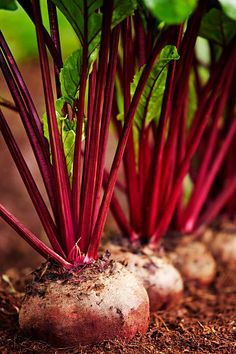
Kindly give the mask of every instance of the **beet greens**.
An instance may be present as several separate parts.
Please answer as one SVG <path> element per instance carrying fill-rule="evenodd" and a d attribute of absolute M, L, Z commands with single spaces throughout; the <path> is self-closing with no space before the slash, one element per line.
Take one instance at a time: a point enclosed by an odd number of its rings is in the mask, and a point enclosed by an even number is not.
<path fill-rule="evenodd" d="M 1 98 L 0 105 L 5 108 L 0 114 L 0 125 L 3 136 L 50 242 L 51 248 L 46 245 L 1 204 L 0 211 L 2 218 L 45 258 L 50 257 L 66 268 L 95 261 L 110 204 L 115 218 L 123 232 L 134 242 L 148 242 L 155 247 L 161 236 L 171 227 L 179 230 L 190 231 L 201 224 L 212 219 L 224 207 L 232 210 L 232 200 L 236 187 L 233 150 L 232 146 L 236 127 L 233 105 L 234 101 L 230 94 L 235 88 L 235 17 L 229 19 L 220 8 L 220 0 L 216 9 L 202 1 L 193 0 L 187 4 L 183 0 L 167 1 L 164 9 L 161 1 L 109 0 L 48 0 L 49 32 L 43 24 L 39 1 L 17 0 L 31 20 L 36 31 L 45 103 L 45 115 L 40 117 L 4 36 L 0 34 L 0 52 L 1 68 L 14 102 Z M 35 156 L 46 191 L 48 200 L 44 199 L 38 188 L 5 118 L 8 108 L 18 112 Z M 57 14 L 58 9 L 64 14 L 77 35 L 80 45 L 63 63 Z M 106 169 L 106 154 L 111 120 L 117 132 L 118 143 L 110 171 Z M 196 56 L 195 47 L 199 35 L 207 39 L 211 53 L 211 60 L 204 66 Z M 115 187 L 126 194 L 129 207 L 129 221 L 123 211 L 119 199 L 113 192 Z M 125 175 L 125 186 L 117 179 L 119 167 L 123 161 Z M 15 9 L 15 1 L 0 1 L 0 8 Z M 230 11 L 221 1 L 226 14 Z M 202 75 L 203 69 L 207 72 L 207 80 Z M 211 202 L 215 197 L 215 205 L 211 208 Z M 221 188 L 215 195 L 217 186 Z"/>
<path fill-rule="evenodd" d="M 54 251 L 47 247 L 9 212 L 1 205 L 1 216 L 37 250 L 44 256 L 50 256 L 64 265 L 83 263 L 95 259 L 97 255 L 97 246 L 90 251 L 92 242 L 98 246 L 103 226 L 100 233 L 94 233 L 94 228 L 97 221 L 96 217 L 101 186 L 100 180 L 104 166 L 101 160 L 105 153 L 106 145 L 102 135 L 107 134 L 110 116 L 107 99 L 104 95 L 105 91 L 113 89 L 119 34 L 119 23 L 127 16 L 132 14 L 136 5 L 131 1 L 126 2 L 98 1 L 56 2 L 48 1 L 48 8 L 50 27 L 50 35 L 43 26 L 39 1 L 28 2 L 22 0 L 18 1 L 31 18 L 35 26 L 37 38 L 46 109 L 42 124 L 22 77 L 4 38 L 1 33 L 1 67 L 14 101 L 26 131 L 39 167 L 51 207 L 50 212 L 38 189 L 5 119 L 1 112 L 1 131 L 23 180 Z M 81 47 L 67 59 L 63 68 L 55 3 L 66 14 L 80 41 Z M 46 46 L 49 48 L 54 66 L 57 100 L 54 104 L 53 85 Z M 84 158 L 82 162 L 82 142 L 85 135 Z M 87 98 L 86 87 L 90 90 Z M 86 122 L 86 132 L 83 131 Z M 102 224 L 106 221 L 104 216 Z"/>
<path fill-rule="evenodd" d="M 21 153 L 2 111 L 0 117 L 1 129 L 3 136 L 29 194 L 53 249 L 47 246 L 12 214 L 1 205 L 1 216 L 7 222 L 44 257 L 50 257 L 67 267 L 77 264 L 93 261 L 96 257 L 119 167 L 137 106 L 149 75 L 162 46 L 162 42 L 155 44 L 152 52 L 147 60 L 125 118 L 125 124 L 102 198 L 101 193 L 105 164 L 105 157 L 112 106 L 116 72 L 121 22 L 133 14 L 137 6 L 135 1 L 68 1 L 48 1 L 48 7 L 50 34 L 43 25 L 39 1 L 28 2 L 24 0 L 19 0 L 20 4 L 32 20 L 36 30 L 46 110 L 45 116 L 41 120 L 15 61 L 2 33 L 0 37 L 1 49 L 1 68 L 15 104 L 1 100 L 4 106 L 17 111 L 22 121 L 39 167 L 50 205 L 50 209 L 43 198 Z M 70 56 L 63 65 L 61 53 L 56 9 L 55 5 L 62 11 L 77 34 L 81 47 Z M 49 60 L 52 60 L 54 68 L 54 80 L 50 69 Z M 57 100 L 55 100 L 53 89 L 55 84 Z M 14 0 L 8 6 L 14 8 Z M 50 53 L 48 58 L 47 47 Z M 0 5 L 4 8 L 4 2 Z"/>
<path fill-rule="evenodd" d="M 228 169 L 230 176 L 220 178 L 221 188 L 216 191 L 217 175 L 226 162 L 228 152 L 235 138 L 235 95 L 232 99 L 232 93 L 235 88 L 235 62 L 236 58 L 235 33 L 235 21 L 228 18 L 220 9 L 210 8 L 200 1 L 194 13 L 189 19 L 185 31 L 181 25 L 176 30 L 175 37 L 169 37 L 169 43 L 177 47 L 180 58 L 169 63 L 158 76 L 154 65 L 139 103 L 135 116 L 133 130 L 129 138 L 124 155 L 123 164 L 125 175 L 125 183 L 120 189 L 125 194 L 129 211 L 129 219 L 123 211 L 118 197 L 114 194 L 111 205 L 111 209 L 120 229 L 134 243 L 148 243 L 156 248 L 160 238 L 170 229 L 183 232 L 192 232 L 205 223 L 212 221 L 233 195 L 235 188 L 235 168 L 228 161 Z M 152 50 L 153 37 L 160 39 L 162 34 L 155 19 L 144 11 L 136 13 L 132 20 L 134 25 L 127 24 L 124 33 L 130 32 L 123 44 L 123 56 L 119 58 L 121 62 L 114 109 L 114 124 L 119 138 L 122 131 L 122 115 L 128 108 L 130 98 L 146 59 L 145 55 Z M 207 68 L 196 56 L 196 42 L 199 36 L 207 39 L 211 54 Z M 124 98 L 123 107 L 120 103 L 121 91 Z M 202 76 L 202 69 L 205 73 L 206 79 Z M 152 33 L 149 29 L 152 22 Z"/>

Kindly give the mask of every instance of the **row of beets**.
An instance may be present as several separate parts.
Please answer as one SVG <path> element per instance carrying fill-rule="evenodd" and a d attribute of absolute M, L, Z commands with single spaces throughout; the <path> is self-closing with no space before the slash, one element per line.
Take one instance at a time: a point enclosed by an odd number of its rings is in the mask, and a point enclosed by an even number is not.
<path fill-rule="evenodd" d="M 193 6 L 184 16 L 174 12 L 171 2 L 164 12 L 157 6 L 160 12 L 150 12 L 143 1 L 57 0 L 48 1 L 49 33 L 43 25 L 39 1 L 17 0 L 32 20 L 36 30 L 45 100 L 46 112 L 42 121 L 2 33 L 0 35 L 0 57 L 2 71 L 14 102 L 0 100 L 6 110 L 0 111 L 0 125 L 3 137 L 13 158 L 50 242 L 51 248 L 45 244 L 3 206 L 0 206 L 0 215 L 37 251 L 48 260 L 48 264 L 39 271 L 24 300 L 20 315 L 20 325 L 26 332 L 62 346 L 80 343 L 89 344 L 116 337 L 130 339 L 138 332 L 144 333 L 149 325 L 149 300 L 152 311 L 178 299 L 183 289 L 182 279 L 174 267 L 156 256 L 162 236 L 173 233 L 182 234 L 194 232 L 223 214 L 234 218 L 236 182 L 234 153 L 236 126 L 235 112 L 236 90 L 236 22 L 226 16 L 218 3 L 213 8 L 210 1 L 193 1 Z M 13 109 L 19 113 L 37 162 L 47 194 L 47 203 L 39 190 L 6 120 L 7 109 Z M 61 52 L 56 6 L 65 15 L 78 36 L 80 47 L 63 63 Z M 120 245 L 105 244 L 120 264 L 110 260 L 107 253 L 98 260 L 98 251 L 109 207 L 127 243 L 120 241 Z M 106 169 L 106 151 L 109 138 L 109 129 L 113 129 L 117 138 L 117 146 L 110 170 Z M 210 53 L 204 62 L 198 42 L 201 36 Z M 54 66 L 54 81 L 50 69 L 47 48 Z M 117 177 L 121 164 L 124 172 L 123 181 Z M 132 272 L 138 275 L 137 279 L 121 263 L 125 263 Z M 193 247 L 193 253 L 199 253 L 201 249 Z M 196 276 L 200 270 L 200 264 L 194 271 Z M 203 281 L 207 283 L 211 278 L 206 276 Z M 180 250 L 173 259 L 182 255 Z M 14 0 L 9 2 L 14 9 Z M 124 252 L 124 245 L 130 250 Z M 214 265 L 210 268 L 214 275 Z"/>

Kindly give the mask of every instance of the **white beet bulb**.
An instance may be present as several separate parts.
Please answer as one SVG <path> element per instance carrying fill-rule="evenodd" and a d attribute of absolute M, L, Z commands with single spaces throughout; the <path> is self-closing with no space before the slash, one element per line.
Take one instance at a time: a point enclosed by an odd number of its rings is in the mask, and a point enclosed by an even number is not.
<path fill-rule="evenodd" d="M 224 229 L 226 230 L 215 231 L 211 230 L 207 230 L 204 234 L 202 239 L 217 260 L 221 260 L 224 263 L 228 264 L 233 267 L 235 268 L 236 266 L 236 229 L 228 229 L 230 230 Z"/>
<path fill-rule="evenodd" d="M 109 249 L 113 258 L 123 263 L 127 264 L 127 269 L 129 270 L 137 277 L 141 280 L 148 294 L 150 303 L 150 310 L 154 312 L 163 307 L 169 307 L 178 302 L 182 296 L 183 288 L 183 283 L 181 275 L 178 271 L 167 259 L 158 257 L 150 252 L 148 255 L 144 253 L 135 254 L 124 249 L 122 247 L 111 245 Z"/>
<path fill-rule="evenodd" d="M 118 263 L 113 262 L 106 270 L 100 271 L 92 271 L 88 268 L 82 269 L 78 277 L 73 277 L 69 281 L 58 280 L 34 283 L 31 291 L 26 295 L 21 308 L 19 316 L 20 327 L 26 333 L 53 344 L 65 347 L 80 344 L 85 345 L 98 343 L 102 341 L 117 338 L 124 340 L 129 340 L 134 337 L 136 333 L 146 333 L 149 322 L 149 302 L 147 294 L 141 283 L 124 267 Z"/>
<path fill-rule="evenodd" d="M 196 241 L 191 240 L 188 242 L 184 242 L 176 247 L 174 251 L 170 253 L 170 257 L 173 262 L 182 275 L 184 279 L 188 281 L 192 281 L 196 282 L 200 285 L 208 285 L 214 280 L 216 272 L 216 264 L 214 259 L 211 254 L 203 243 Z"/>

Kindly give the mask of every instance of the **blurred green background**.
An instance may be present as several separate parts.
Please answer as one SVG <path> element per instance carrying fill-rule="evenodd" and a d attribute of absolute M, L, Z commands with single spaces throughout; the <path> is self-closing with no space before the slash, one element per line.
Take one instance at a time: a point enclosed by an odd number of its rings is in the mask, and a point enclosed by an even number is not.
<path fill-rule="evenodd" d="M 35 30 L 33 24 L 19 4 L 18 3 L 18 8 L 16 11 L 12 11 L 0 10 L 0 27 L 12 51 L 17 62 L 19 62 L 31 60 L 37 57 L 37 46 Z M 64 58 L 68 56 L 71 52 L 77 49 L 79 45 L 79 43 L 73 30 L 70 26 L 65 17 L 58 11 L 58 17 L 62 47 L 62 53 Z M 41 2 L 42 14 L 45 27 L 48 29 L 49 27 L 47 12 L 47 1 Z"/>

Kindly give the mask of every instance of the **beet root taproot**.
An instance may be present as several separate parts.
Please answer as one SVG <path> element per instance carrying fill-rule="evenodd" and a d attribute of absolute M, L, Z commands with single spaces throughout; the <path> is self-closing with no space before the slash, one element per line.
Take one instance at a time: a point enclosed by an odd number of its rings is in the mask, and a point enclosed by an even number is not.
<path fill-rule="evenodd" d="M 147 247 L 138 253 L 132 252 L 120 246 L 114 245 L 110 245 L 111 256 L 117 261 L 126 264 L 128 270 L 132 272 L 143 284 L 148 294 L 150 303 L 150 311 L 154 312 L 161 308 L 168 308 L 179 302 L 182 297 L 183 289 L 183 283 L 181 275 L 175 267 L 164 257 L 156 256 L 152 250 L 147 251 Z"/>
<path fill-rule="evenodd" d="M 146 291 L 140 282 L 124 267 L 118 263 L 112 262 L 105 270 L 101 271 L 95 270 L 88 267 L 81 269 L 77 275 L 70 278 L 66 281 L 62 279 L 42 281 L 33 284 L 30 291 L 25 295 L 19 316 L 19 321 L 21 329 L 27 334 L 55 345 L 65 347 L 69 346 L 93 344 L 115 338 L 129 341 L 138 333 L 144 333 L 147 331 L 149 322 L 149 301 Z"/>
<path fill-rule="evenodd" d="M 211 283 L 214 279 L 216 274 L 216 264 L 214 259 L 212 255 L 208 250 L 206 246 L 201 242 L 192 240 L 189 236 L 189 241 L 185 240 L 176 247 L 173 252 L 170 253 L 169 256 L 173 263 L 183 276 L 184 280 L 198 283 L 200 285 L 207 285 Z"/>
<path fill-rule="evenodd" d="M 226 224 L 226 226 L 219 230 L 215 231 L 211 229 L 206 230 L 203 235 L 202 240 L 213 255 L 217 261 L 221 261 L 230 267 L 236 270 L 236 226 L 233 224 L 232 226 Z"/>

